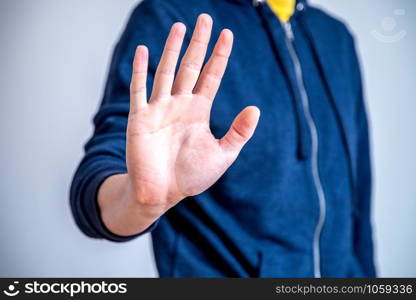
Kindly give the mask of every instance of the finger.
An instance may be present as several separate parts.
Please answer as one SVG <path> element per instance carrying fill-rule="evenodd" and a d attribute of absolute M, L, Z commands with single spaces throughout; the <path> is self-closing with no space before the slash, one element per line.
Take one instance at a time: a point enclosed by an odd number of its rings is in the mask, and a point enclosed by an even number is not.
<path fill-rule="evenodd" d="M 223 76 L 228 63 L 228 59 L 231 53 L 233 41 L 233 35 L 231 31 L 225 28 L 221 33 L 215 46 L 212 54 L 209 60 L 205 66 L 197 83 L 195 88 L 194 93 L 202 95 L 212 100 L 214 99 L 219 87 L 221 80 Z"/>
<path fill-rule="evenodd" d="M 210 38 L 212 27 L 212 18 L 206 14 L 201 14 L 198 18 L 194 32 L 188 48 L 181 62 L 173 87 L 172 94 L 191 94 L 198 79 L 206 54 L 207 48 Z"/>
<path fill-rule="evenodd" d="M 163 98 L 167 98 L 171 93 L 175 70 L 183 41 L 184 36 L 186 29 L 185 25 L 182 23 L 175 23 L 172 27 L 168 37 L 165 44 L 164 50 L 161 57 L 159 64 L 156 71 L 154 83 L 152 91 L 152 99 Z"/>
<path fill-rule="evenodd" d="M 146 86 L 147 71 L 148 65 L 148 51 L 147 47 L 143 46 L 137 46 L 133 62 L 133 66 L 132 77 L 130 87 L 130 111 L 134 113 L 139 109 L 147 105 Z"/>
<path fill-rule="evenodd" d="M 236 156 L 245 144 L 252 136 L 254 132 L 258 122 L 260 116 L 260 112 L 258 108 L 254 106 L 249 106 L 242 110 L 239 114 L 234 120 L 230 128 L 224 137 L 220 139 L 220 144 L 223 149 L 228 152 L 233 152 Z"/>

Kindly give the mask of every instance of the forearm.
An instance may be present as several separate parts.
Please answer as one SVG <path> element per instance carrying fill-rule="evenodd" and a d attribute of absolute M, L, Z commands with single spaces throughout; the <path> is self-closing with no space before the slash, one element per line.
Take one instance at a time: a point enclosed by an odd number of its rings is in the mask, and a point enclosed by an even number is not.
<path fill-rule="evenodd" d="M 119 174 L 108 177 L 101 185 L 97 196 L 102 220 L 108 230 L 117 235 L 122 236 L 129 236 L 137 234 L 145 230 L 159 218 L 164 213 L 165 209 L 162 207 L 155 205 L 149 205 L 141 203 L 136 197 L 141 197 L 134 194 L 129 180 L 128 174 Z"/>

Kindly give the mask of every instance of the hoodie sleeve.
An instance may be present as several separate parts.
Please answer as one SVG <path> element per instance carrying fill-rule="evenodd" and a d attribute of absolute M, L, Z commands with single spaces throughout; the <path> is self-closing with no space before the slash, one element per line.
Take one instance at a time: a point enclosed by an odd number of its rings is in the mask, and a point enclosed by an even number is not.
<path fill-rule="evenodd" d="M 94 133 L 85 146 L 85 154 L 77 169 L 72 182 L 70 193 L 70 202 L 73 215 L 78 226 L 87 236 L 95 238 L 103 238 L 117 242 L 128 241 L 143 233 L 128 237 L 117 236 L 109 231 L 102 222 L 97 201 L 97 192 L 101 183 L 109 176 L 127 172 L 125 157 L 126 131 L 129 108 L 129 88 L 132 69 L 131 65 L 136 47 L 140 44 L 148 46 L 150 52 L 149 63 L 149 72 L 147 82 L 147 90 L 151 88 L 158 60 L 162 52 L 165 40 L 172 24 L 180 19 L 175 9 L 169 6 L 169 1 L 145 0 L 134 10 L 120 39 L 115 48 L 112 59 L 103 99 L 100 107 L 94 118 Z M 150 231 L 156 226 L 156 222 L 145 231 Z"/>
<path fill-rule="evenodd" d="M 358 102 L 357 105 L 355 120 L 357 128 L 356 139 L 357 146 L 355 184 L 355 196 L 356 194 L 354 221 L 354 242 L 356 256 L 366 277 L 376 277 L 376 271 L 374 261 L 374 256 L 373 237 L 371 219 L 372 178 L 371 163 L 371 153 L 369 137 L 369 130 L 367 114 L 363 91 L 362 79 L 359 60 L 357 54 L 355 43 L 353 38 L 351 38 L 351 45 L 352 61 L 351 63 L 353 88 Z"/>

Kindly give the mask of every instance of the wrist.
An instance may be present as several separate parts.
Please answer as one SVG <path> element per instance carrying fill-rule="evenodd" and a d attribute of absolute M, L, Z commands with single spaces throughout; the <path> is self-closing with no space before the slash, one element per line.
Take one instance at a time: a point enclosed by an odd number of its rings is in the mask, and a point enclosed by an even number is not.
<path fill-rule="evenodd" d="M 158 218 L 172 207 L 186 197 L 184 196 L 168 192 L 162 185 L 162 187 L 144 183 L 138 184 L 130 174 L 126 174 L 124 179 L 125 181 L 125 198 L 124 200 L 131 208 L 146 214 L 146 217 L 153 218 Z"/>
<path fill-rule="evenodd" d="M 141 186 L 137 186 L 132 178 L 126 173 L 124 180 L 124 189 L 123 198 L 124 206 L 135 212 L 143 218 L 148 219 L 156 219 L 168 210 L 167 203 L 162 195 L 156 193 L 152 193 L 148 188 Z"/>
<path fill-rule="evenodd" d="M 127 174 L 118 174 L 109 177 L 103 182 L 98 191 L 98 204 L 100 209 L 102 221 L 109 231 L 120 236 L 129 236 L 137 234 L 145 230 L 160 217 L 162 213 L 160 209 L 150 209 L 140 204 L 133 196 L 132 187 L 129 178 Z"/>

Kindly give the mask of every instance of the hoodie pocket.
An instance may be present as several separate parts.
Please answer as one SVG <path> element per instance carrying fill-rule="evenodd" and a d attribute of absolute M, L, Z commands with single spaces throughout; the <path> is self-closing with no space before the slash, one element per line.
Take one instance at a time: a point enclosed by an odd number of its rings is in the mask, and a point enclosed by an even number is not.
<path fill-rule="evenodd" d="M 283 252 L 277 251 L 268 250 L 266 251 L 261 251 L 259 256 L 259 264 L 258 277 L 263 278 L 284 278 L 291 277 L 289 278 L 300 277 L 313 277 L 312 263 L 311 265 L 312 258 L 308 256 L 299 254 L 292 251 Z"/>

